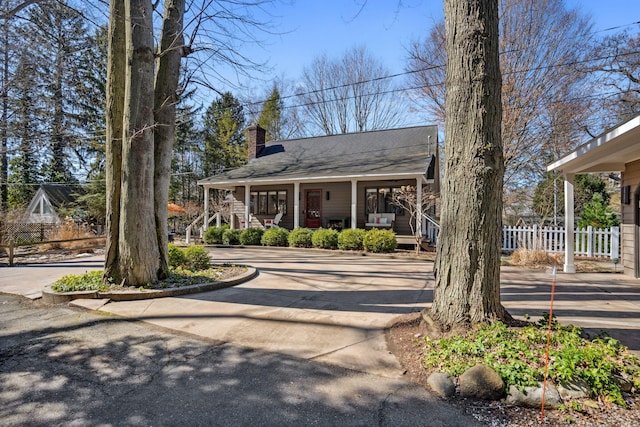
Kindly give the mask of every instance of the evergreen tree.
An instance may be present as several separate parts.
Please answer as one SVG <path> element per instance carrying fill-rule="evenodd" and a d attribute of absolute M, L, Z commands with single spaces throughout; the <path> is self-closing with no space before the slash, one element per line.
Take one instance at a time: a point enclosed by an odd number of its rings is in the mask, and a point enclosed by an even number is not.
<path fill-rule="evenodd" d="M 225 92 L 222 96 L 217 98 L 206 111 L 204 119 L 204 138 L 205 144 L 202 163 L 204 176 L 210 176 L 225 169 L 239 166 L 246 162 L 246 143 L 244 134 L 245 120 L 243 108 L 235 97 L 229 92 Z"/>
<path fill-rule="evenodd" d="M 199 200 L 199 194 L 197 183 L 198 178 L 204 177 L 199 164 L 199 159 L 203 150 L 200 144 L 202 133 L 198 128 L 196 115 L 199 109 L 188 105 L 183 106 L 179 105 L 177 111 L 176 136 L 174 142 L 172 164 L 172 176 L 169 193 L 169 199 L 181 205 L 185 205 L 187 202 Z"/>
<path fill-rule="evenodd" d="M 8 203 L 9 207 L 25 207 L 34 193 L 36 188 L 35 184 L 41 182 L 38 159 L 40 155 L 38 148 L 41 143 L 41 139 L 38 116 L 38 94 L 36 90 L 37 86 L 35 78 L 35 65 L 25 57 L 21 58 L 16 71 L 17 76 L 34 76 L 33 79 L 17 79 L 10 93 L 12 115 L 12 119 L 9 124 L 10 132 L 17 143 L 17 147 L 9 164 L 9 182 Z"/>
<path fill-rule="evenodd" d="M 84 187 L 84 192 L 76 198 L 75 207 L 79 208 L 85 211 L 87 215 L 83 220 L 97 224 L 105 224 L 106 210 L 106 193 L 105 172 L 102 170 L 89 176 L 89 182 Z"/>
<path fill-rule="evenodd" d="M 589 226 L 599 229 L 607 229 L 620 224 L 617 213 L 611 207 L 604 199 L 600 193 L 595 193 L 590 201 L 584 204 L 582 214 L 578 224 L 578 228 L 585 228 Z"/>
<path fill-rule="evenodd" d="M 74 182 L 75 163 L 71 157 L 72 153 L 77 153 L 81 107 L 78 94 L 82 83 L 83 72 L 82 67 L 89 44 L 86 27 L 82 18 L 75 9 L 69 8 L 64 1 L 44 2 L 29 11 L 28 24 L 19 29 L 28 45 L 23 54 L 32 57 L 38 79 L 42 81 L 41 94 L 42 110 L 38 120 L 46 126 L 46 135 L 50 145 L 47 161 L 43 163 L 43 172 L 47 181 L 54 182 Z"/>
<path fill-rule="evenodd" d="M 259 125 L 266 130 L 266 141 L 281 140 L 282 138 L 282 124 L 283 115 L 282 117 L 283 102 L 281 98 L 280 93 L 276 85 L 275 84 L 268 98 L 263 105 L 262 111 L 258 120 Z"/>
<path fill-rule="evenodd" d="M 11 134 L 9 128 L 9 119 L 11 112 L 10 107 L 9 92 L 13 85 L 16 62 L 18 42 L 15 32 L 15 24 L 8 16 L 1 20 L 3 30 L 0 34 L 0 212 L 6 211 L 8 207 L 8 175 L 9 143 Z M 11 1 L 5 0 L 0 0 L 0 13 L 6 12 L 15 6 Z"/>
<path fill-rule="evenodd" d="M 95 30 L 94 35 L 87 35 L 87 48 L 80 61 L 80 70 L 82 77 L 78 83 L 77 90 L 79 111 L 78 115 L 80 128 L 77 143 L 74 149 L 79 158 L 81 165 L 88 168 L 87 176 L 94 176 L 104 170 L 105 146 L 105 113 L 106 91 L 105 93 L 107 50 L 108 41 L 107 27 L 103 26 Z"/>
<path fill-rule="evenodd" d="M 547 172 L 544 176 L 543 180 L 538 183 L 534 191 L 533 210 L 543 221 L 552 217 L 554 210 L 554 192 L 556 192 L 555 199 L 557 206 L 557 213 L 559 217 L 564 216 L 564 183 L 562 177 L 555 178 L 554 172 Z M 594 195 L 598 195 L 606 205 L 610 199 L 605 181 L 600 176 L 591 174 L 577 174 L 574 179 L 574 212 L 577 217 L 581 217 L 584 211 L 585 205 L 593 199 Z M 558 180 L 554 189 L 554 179 Z"/>

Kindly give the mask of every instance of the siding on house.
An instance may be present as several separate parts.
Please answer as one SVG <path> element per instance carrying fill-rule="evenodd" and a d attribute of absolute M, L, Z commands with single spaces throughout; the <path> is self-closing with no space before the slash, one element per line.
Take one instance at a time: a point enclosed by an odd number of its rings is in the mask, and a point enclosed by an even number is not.
<path fill-rule="evenodd" d="M 322 194 L 322 225 L 326 228 L 328 219 L 346 218 L 350 222 L 351 212 L 351 181 L 338 182 L 310 183 L 300 185 L 300 212 L 299 223 L 301 227 L 305 227 L 305 190 L 320 190 Z M 377 188 L 384 187 L 393 188 L 408 185 L 415 186 L 416 182 L 412 179 L 387 181 L 386 180 L 362 181 L 357 183 L 357 228 L 364 228 L 367 221 L 365 196 L 367 188 Z M 275 185 L 251 186 L 251 192 L 287 190 L 287 214 L 282 217 L 280 226 L 291 230 L 294 226 L 294 185 Z M 244 218 L 245 198 L 245 187 L 237 186 L 233 194 L 235 198 L 232 210 L 236 227 L 240 227 Z M 406 213 L 396 215 L 394 230 L 398 235 L 411 235 L 410 216 Z M 273 219 L 274 215 L 265 215 L 253 214 L 250 227 L 264 227 L 264 219 Z M 347 222 L 347 227 L 352 226 Z"/>
<path fill-rule="evenodd" d="M 621 205 L 622 220 L 621 221 L 621 259 L 624 270 L 624 274 L 634 277 L 636 275 L 635 236 L 636 231 L 635 220 L 635 208 L 640 196 L 640 160 L 625 164 L 625 169 L 622 175 L 622 179 L 621 183 L 622 187 L 630 185 L 630 203 Z"/>

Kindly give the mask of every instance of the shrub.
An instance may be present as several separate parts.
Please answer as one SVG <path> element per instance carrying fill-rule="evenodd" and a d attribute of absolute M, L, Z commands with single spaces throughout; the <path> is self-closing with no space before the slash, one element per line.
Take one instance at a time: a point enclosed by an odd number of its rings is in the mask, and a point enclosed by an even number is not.
<path fill-rule="evenodd" d="M 397 242 L 395 234 L 392 230 L 382 230 L 374 228 L 375 229 L 370 230 L 364 235 L 363 242 L 363 248 L 368 251 L 376 253 L 391 252 L 395 250 L 397 246 Z"/>
<path fill-rule="evenodd" d="M 168 243 L 168 259 L 169 267 L 176 268 L 182 266 L 186 263 L 186 258 L 183 250 L 172 243 Z"/>
<path fill-rule="evenodd" d="M 209 268 L 210 260 L 208 251 L 203 247 L 205 246 L 189 246 L 182 251 L 186 260 L 185 264 L 187 268 L 193 271 L 202 270 Z"/>
<path fill-rule="evenodd" d="M 366 231 L 362 229 L 344 229 L 339 233 L 338 238 L 338 248 L 342 250 L 363 250 L 363 239 L 366 233 Z"/>
<path fill-rule="evenodd" d="M 227 223 L 221 227 L 209 227 L 206 231 L 203 237 L 205 243 L 210 244 L 219 244 L 223 243 L 222 237 L 225 230 L 229 229 L 229 225 Z"/>
<path fill-rule="evenodd" d="M 223 244 L 228 245 L 238 245 L 240 242 L 239 236 L 240 237 L 241 230 L 237 229 L 228 229 L 223 232 L 222 239 Z"/>
<path fill-rule="evenodd" d="M 242 245 L 260 245 L 262 236 L 265 231 L 261 228 L 246 228 L 240 233 L 239 240 Z"/>
<path fill-rule="evenodd" d="M 267 246 L 288 246 L 288 239 L 289 231 L 283 228 L 268 228 L 263 234 L 261 240 L 261 244 Z"/>
<path fill-rule="evenodd" d="M 523 266 L 532 267 L 546 266 L 553 265 L 555 259 L 544 250 L 538 249 L 534 249 L 518 248 L 513 252 L 511 260 L 514 264 Z"/>
<path fill-rule="evenodd" d="M 544 378 L 544 364 L 539 362 L 545 359 L 548 319 L 548 314 L 536 324 L 531 324 L 521 328 L 510 328 L 500 322 L 490 325 L 480 325 L 462 335 L 455 335 L 437 340 L 426 337 L 421 339 L 422 351 L 422 361 L 427 368 L 432 368 L 457 376 L 461 374 L 467 369 L 480 363 L 490 366 L 502 377 L 508 387 L 513 385 L 521 389 L 527 386 L 535 386 Z M 638 359 L 616 340 L 601 334 L 594 338 L 588 338 L 581 328 L 574 326 L 561 326 L 554 319 L 550 336 L 550 356 L 553 361 L 548 372 L 549 379 L 556 383 L 579 379 L 587 383 L 594 395 L 623 406 L 627 405 L 615 377 L 626 376 L 636 387 L 640 378 L 638 370 Z"/>
<path fill-rule="evenodd" d="M 314 247 L 325 249 L 332 249 L 337 247 L 338 239 L 338 234 L 337 230 L 320 228 L 313 233 L 312 238 L 312 243 Z"/>
<path fill-rule="evenodd" d="M 93 291 L 98 290 L 107 290 L 111 285 L 111 278 L 107 283 L 103 279 L 103 271 L 92 271 L 80 275 L 70 274 L 72 275 L 67 275 L 59 279 L 52 284 L 51 289 L 55 292 Z"/>
<path fill-rule="evenodd" d="M 288 242 L 289 246 L 294 247 L 304 247 L 308 248 L 313 246 L 312 239 L 314 231 L 307 228 L 297 228 L 290 232 L 288 238 Z"/>

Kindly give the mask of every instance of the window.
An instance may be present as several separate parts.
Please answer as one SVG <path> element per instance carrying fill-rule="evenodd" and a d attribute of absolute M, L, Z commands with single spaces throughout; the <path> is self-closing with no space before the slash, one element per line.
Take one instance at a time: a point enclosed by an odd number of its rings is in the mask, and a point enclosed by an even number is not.
<path fill-rule="evenodd" d="M 372 213 L 394 213 L 397 215 L 404 215 L 404 210 L 393 203 L 393 195 L 401 189 L 394 187 L 373 187 L 371 188 L 366 188 L 365 201 L 365 215 Z"/>
<path fill-rule="evenodd" d="M 287 191 L 259 191 L 259 192 L 250 192 L 250 212 L 255 215 L 275 215 L 280 212 L 286 215 L 287 211 Z"/>

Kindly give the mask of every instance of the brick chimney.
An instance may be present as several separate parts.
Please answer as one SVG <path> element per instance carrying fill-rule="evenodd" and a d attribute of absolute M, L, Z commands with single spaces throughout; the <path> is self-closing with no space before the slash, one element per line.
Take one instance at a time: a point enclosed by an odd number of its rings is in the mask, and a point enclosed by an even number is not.
<path fill-rule="evenodd" d="M 265 146 L 266 130 L 261 127 L 257 124 L 248 127 L 247 132 L 248 142 L 247 140 L 248 161 L 250 161 L 258 156 L 260 152 Z"/>

